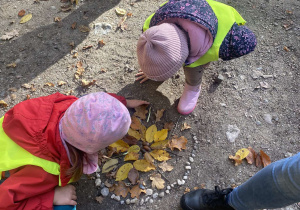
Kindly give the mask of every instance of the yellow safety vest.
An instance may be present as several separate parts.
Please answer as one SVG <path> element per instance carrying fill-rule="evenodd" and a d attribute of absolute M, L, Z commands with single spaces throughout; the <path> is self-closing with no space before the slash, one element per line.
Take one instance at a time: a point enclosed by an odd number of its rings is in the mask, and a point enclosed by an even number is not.
<path fill-rule="evenodd" d="M 219 50 L 222 43 L 224 39 L 234 23 L 236 23 L 239 25 L 244 25 L 246 22 L 238 12 L 232 7 L 222 3 L 212 0 L 206 0 L 209 5 L 210 5 L 216 16 L 218 20 L 218 28 L 216 36 L 212 45 L 210 49 L 201 57 L 196 61 L 186 66 L 187 67 L 193 68 L 198 66 L 203 65 L 212 61 L 215 61 L 219 59 Z M 143 31 L 145 31 L 149 28 L 151 20 L 155 13 L 154 13 L 148 17 L 145 22 L 143 27 Z M 166 1 L 165 3 L 161 4 L 160 7 L 167 3 Z"/>
<path fill-rule="evenodd" d="M 0 163 L 0 181 L 1 179 L 1 173 L 13 169 L 26 165 L 31 165 L 38 166 L 42 168 L 47 172 L 51 174 L 60 176 L 60 166 L 58 163 L 43 159 L 35 156 L 17 144 L 11 139 L 7 136 L 3 129 L 2 125 L 3 123 L 4 117 L 3 117 L 1 118 L 0 119 L 0 146 L 1 150 Z M 59 186 L 61 186 L 61 181 L 59 176 Z"/>

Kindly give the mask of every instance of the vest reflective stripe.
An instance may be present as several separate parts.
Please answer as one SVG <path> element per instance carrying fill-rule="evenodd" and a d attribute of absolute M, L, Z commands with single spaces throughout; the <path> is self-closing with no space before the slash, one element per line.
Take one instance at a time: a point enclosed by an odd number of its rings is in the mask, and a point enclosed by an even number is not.
<path fill-rule="evenodd" d="M 47 172 L 54 175 L 60 175 L 60 166 L 58 163 L 46 160 L 35 156 L 30 153 L 26 150 L 21 147 L 8 137 L 4 131 L 2 126 L 4 118 L 3 116 L 2 118 L 0 118 L 0 145 L 1 150 L 0 165 L 0 173 L 6 171 L 20 167 L 26 165 L 33 165 L 38 166 L 42 168 Z M 61 185 L 61 182 L 59 177 L 59 185 Z M 1 175 L 0 178 L 1 180 Z"/>
<path fill-rule="evenodd" d="M 232 7 L 222 3 L 212 0 L 206 0 L 209 5 L 210 5 L 216 16 L 218 20 L 218 28 L 216 36 L 212 45 L 210 49 L 201 57 L 196 61 L 193 63 L 186 66 L 187 67 L 193 68 L 198 66 L 203 65 L 212 61 L 215 61 L 219 59 L 219 50 L 222 43 L 227 34 L 235 22 L 239 25 L 244 25 L 246 22 L 238 12 Z M 145 31 L 149 28 L 151 20 L 155 13 L 154 13 L 148 17 L 145 22 L 143 27 L 143 31 Z M 166 2 L 161 5 L 161 6 L 165 4 Z"/>

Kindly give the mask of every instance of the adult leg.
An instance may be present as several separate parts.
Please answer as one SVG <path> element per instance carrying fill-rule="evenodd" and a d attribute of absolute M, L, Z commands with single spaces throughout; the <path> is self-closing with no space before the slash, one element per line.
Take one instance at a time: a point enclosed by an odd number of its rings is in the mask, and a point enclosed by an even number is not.
<path fill-rule="evenodd" d="M 286 206 L 300 201 L 300 152 L 298 154 L 292 157 L 280 160 L 273 163 L 269 165 L 265 168 L 260 171 L 251 178 L 246 182 L 240 186 L 234 189 L 228 196 L 228 202 L 231 206 L 237 210 L 245 210 L 267 208 L 278 208 Z"/>

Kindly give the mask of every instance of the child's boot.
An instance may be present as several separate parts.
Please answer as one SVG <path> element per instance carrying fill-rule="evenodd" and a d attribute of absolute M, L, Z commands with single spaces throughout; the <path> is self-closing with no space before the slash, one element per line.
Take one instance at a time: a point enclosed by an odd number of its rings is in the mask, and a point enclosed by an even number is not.
<path fill-rule="evenodd" d="M 193 86 L 189 85 L 186 83 L 185 82 L 184 90 L 179 102 L 177 109 L 180 114 L 185 115 L 189 114 L 194 110 L 197 103 L 197 101 L 201 91 L 201 85 Z"/>
<path fill-rule="evenodd" d="M 230 188 L 229 188 L 221 190 L 217 185 L 214 190 L 202 189 L 201 189 L 193 191 L 182 196 L 181 199 L 180 204 L 183 210 L 234 210 L 226 201 L 226 196 L 234 189 Z"/>

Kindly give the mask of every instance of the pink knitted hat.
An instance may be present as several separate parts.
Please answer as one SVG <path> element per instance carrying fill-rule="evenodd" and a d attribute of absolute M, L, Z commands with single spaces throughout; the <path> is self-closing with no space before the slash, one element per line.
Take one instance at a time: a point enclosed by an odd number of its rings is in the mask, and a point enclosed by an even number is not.
<path fill-rule="evenodd" d="M 83 162 L 84 164 L 83 171 L 86 175 L 95 172 L 98 166 L 98 151 L 102 149 L 125 136 L 129 129 L 131 122 L 131 118 L 127 108 L 117 99 L 104 92 L 98 92 L 89 94 L 80 98 L 69 107 L 60 121 L 60 134 L 62 139 L 78 149 L 86 153 Z"/>
<path fill-rule="evenodd" d="M 151 27 L 143 33 L 141 35 L 138 41 L 137 46 L 137 55 L 139 64 L 143 73 L 150 79 L 157 81 L 163 81 L 173 76 L 182 66 L 186 60 L 189 54 L 188 43 L 187 37 L 185 33 L 174 24 L 170 23 L 164 23 L 159 25 Z"/>

